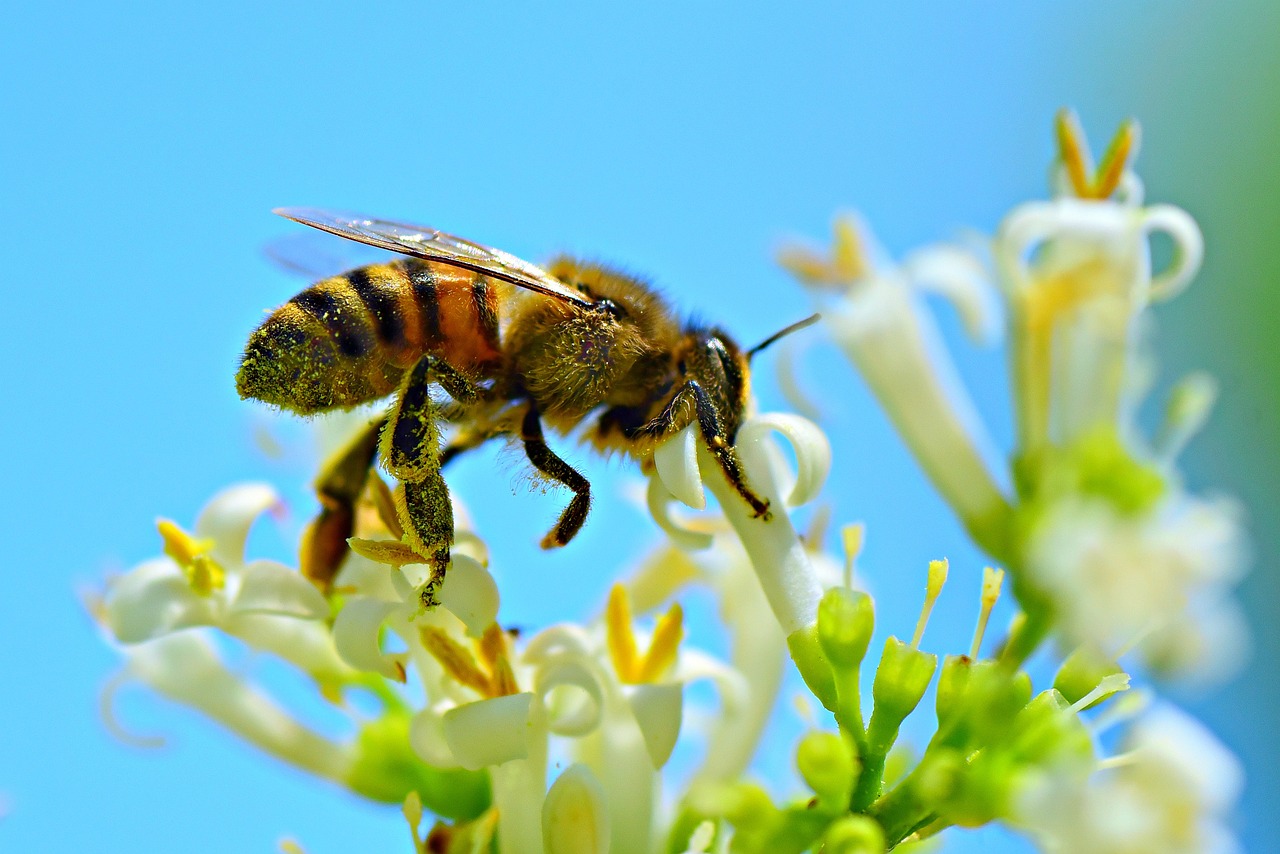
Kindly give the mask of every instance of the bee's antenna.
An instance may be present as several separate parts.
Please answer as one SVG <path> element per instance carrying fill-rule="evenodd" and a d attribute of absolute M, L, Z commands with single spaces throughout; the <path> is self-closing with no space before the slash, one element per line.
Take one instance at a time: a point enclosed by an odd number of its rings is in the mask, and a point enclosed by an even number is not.
<path fill-rule="evenodd" d="M 809 326 L 820 320 L 821 315 L 816 313 L 806 318 L 792 324 L 772 335 L 747 351 L 748 361 L 756 354 L 786 336 Z"/>

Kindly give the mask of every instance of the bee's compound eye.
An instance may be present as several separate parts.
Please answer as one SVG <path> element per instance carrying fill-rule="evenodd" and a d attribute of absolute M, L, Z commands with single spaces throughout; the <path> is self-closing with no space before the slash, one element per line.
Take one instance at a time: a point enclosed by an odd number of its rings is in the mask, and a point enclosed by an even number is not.
<path fill-rule="evenodd" d="M 602 299 L 593 304 L 594 310 L 615 319 L 620 318 L 625 316 L 625 311 L 615 301 L 608 299 Z"/>

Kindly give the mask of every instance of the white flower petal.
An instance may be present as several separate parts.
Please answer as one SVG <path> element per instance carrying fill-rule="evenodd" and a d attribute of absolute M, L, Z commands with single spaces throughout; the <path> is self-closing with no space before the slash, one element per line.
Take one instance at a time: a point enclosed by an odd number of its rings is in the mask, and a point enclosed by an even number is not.
<path fill-rule="evenodd" d="M 280 563 L 268 560 L 255 560 L 244 567 L 240 587 L 230 607 L 232 613 L 242 614 L 259 613 L 294 617 L 309 620 L 320 620 L 329 616 L 330 610 L 327 600 L 313 584 L 299 573 Z"/>
<path fill-rule="evenodd" d="M 608 854 L 610 843 L 608 812 L 603 788 L 587 766 L 579 763 L 571 766 L 559 776 L 548 792 L 542 811 L 542 831 L 545 854 Z"/>
<path fill-rule="evenodd" d="M 710 547 L 714 538 L 710 532 L 698 531 L 682 527 L 671 514 L 671 506 L 676 500 L 668 491 L 659 477 L 655 475 L 649 478 L 646 499 L 647 506 L 654 520 L 675 544 L 687 550 L 700 550 Z"/>
<path fill-rule="evenodd" d="M 678 500 L 695 509 L 704 509 L 706 505 L 702 479 L 697 462 L 697 454 L 700 442 L 696 420 L 673 437 L 659 445 L 654 452 L 654 461 L 658 477 L 671 495 Z"/>
<path fill-rule="evenodd" d="M 442 703 L 422 709 L 412 718 L 409 736 L 410 743 L 416 753 L 422 760 L 435 767 L 444 768 L 456 767 L 458 762 L 449 749 L 444 730 L 444 716 L 450 707 Z"/>
<path fill-rule="evenodd" d="M 220 492 L 203 508 L 196 521 L 195 534 L 196 539 L 210 539 L 214 542 L 213 557 L 225 567 L 232 568 L 243 562 L 245 543 L 252 523 L 263 513 L 280 502 L 279 496 L 270 485 L 263 483 L 248 483 L 230 487 Z"/>
<path fill-rule="evenodd" d="M 216 596 L 201 596 L 193 591 L 185 576 L 173 562 L 164 557 L 143 563 L 112 582 L 104 598 L 105 623 L 118 641 L 129 644 L 149 640 L 186 627 L 217 624 L 221 615 L 221 598 Z"/>
<path fill-rule="evenodd" d="M 535 695 L 527 692 L 468 703 L 451 709 L 444 714 L 443 729 L 445 740 L 452 754 L 461 766 L 471 771 L 529 757 L 528 739 L 531 735 L 531 707 Z"/>
<path fill-rule="evenodd" d="M 985 344 L 995 340 L 999 331 L 1000 310 L 988 270 L 972 252 L 959 246 L 939 245 L 918 250 L 905 258 L 902 266 L 909 279 L 919 288 L 939 294 L 951 302 L 958 312 L 968 334 L 974 341 Z"/>
<path fill-rule="evenodd" d="M 474 558 L 455 551 L 452 555 L 451 563 L 438 594 L 441 605 L 452 613 L 466 625 L 468 635 L 478 638 L 495 622 L 499 607 L 499 593 L 496 583 L 490 573 Z"/>
<path fill-rule="evenodd" d="M 625 691 L 628 703 L 644 738 L 646 748 L 655 768 L 661 769 L 670 757 L 680 733 L 683 705 L 683 686 L 679 684 L 644 684 L 627 687 Z"/>
<path fill-rule="evenodd" d="M 604 702 L 604 691 L 593 669 L 567 656 L 558 656 L 547 661 L 539 669 L 536 679 L 535 691 L 546 709 L 548 729 L 555 734 L 570 737 L 581 737 L 593 731 L 600 725 Z"/>
<path fill-rule="evenodd" d="M 345 603 L 335 619 L 333 630 L 334 643 L 340 657 L 348 664 L 358 670 L 376 672 L 394 680 L 403 681 L 405 654 L 385 654 L 379 646 L 381 625 L 392 615 L 405 609 L 403 604 L 362 597 L 354 597 Z"/>
<path fill-rule="evenodd" d="M 739 446 L 765 440 L 769 432 L 777 432 L 789 441 L 796 455 L 797 464 L 796 481 L 787 498 L 787 505 L 800 506 L 814 500 L 824 484 L 831 467 L 831 446 L 826 436 L 816 424 L 800 416 L 788 413 L 765 413 L 749 419 L 741 426 L 737 441 Z"/>

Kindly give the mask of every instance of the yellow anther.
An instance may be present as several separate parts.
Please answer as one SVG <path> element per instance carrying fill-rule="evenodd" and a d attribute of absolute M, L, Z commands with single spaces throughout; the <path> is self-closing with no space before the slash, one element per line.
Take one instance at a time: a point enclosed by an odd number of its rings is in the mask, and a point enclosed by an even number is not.
<path fill-rule="evenodd" d="M 832 247 L 830 257 L 826 257 L 807 248 L 795 245 L 784 246 L 779 252 L 777 258 L 779 264 L 801 280 L 813 284 L 831 286 L 848 286 L 863 278 L 868 272 L 865 254 L 855 221 L 850 217 L 844 216 L 835 221 Z"/>
<path fill-rule="evenodd" d="M 980 648 L 990 616 L 991 612 L 999 598 L 1005 572 L 991 567 L 985 567 L 981 597 L 980 613 L 969 655 L 971 659 L 977 659 Z"/>
<path fill-rule="evenodd" d="M 638 664 L 639 654 L 633 628 L 630 601 L 626 588 L 620 583 L 615 583 L 610 591 L 605 614 L 606 643 L 615 671 L 623 682 L 633 682 L 632 676 L 638 672 Z"/>
<path fill-rule="evenodd" d="M 926 595 L 913 637 L 911 647 L 918 648 L 929 619 L 932 610 L 945 584 L 948 575 L 949 565 L 948 559 L 930 561 L 928 571 L 926 590 Z"/>
<path fill-rule="evenodd" d="M 491 697 L 491 678 L 482 671 L 470 652 L 451 638 L 445 630 L 435 626 L 425 626 L 419 631 L 424 647 L 456 682 L 471 688 L 482 696 Z"/>
<path fill-rule="evenodd" d="M 305 854 L 305 850 L 299 843 L 294 840 L 289 838 L 285 838 L 280 841 L 278 845 L 281 854 Z"/>
<path fill-rule="evenodd" d="M 839 280 L 845 283 L 852 283 L 864 277 L 867 271 L 862 243 L 853 219 L 846 215 L 837 219 L 834 224 L 834 235 L 832 251 L 832 268 Z"/>
<path fill-rule="evenodd" d="M 673 603 L 666 613 L 658 621 L 647 653 L 642 660 L 637 681 L 643 683 L 655 682 L 664 676 L 674 665 L 677 658 L 679 645 L 684 635 L 682 607 L 677 603 Z"/>
<path fill-rule="evenodd" d="M 615 584 L 610 592 L 605 614 L 606 642 L 609 654 L 620 681 L 626 684 L 638 684 L 658 681 L 674 664 L 677 657 L 679 644 L 683 637 L 683 613 L 679 603 L 673 603 L 665 615 L 658 620 L 648 651 L 642 656 L 639 651 L 633 626 L 630 597 L 623 584 Z"/>
<path fill-rule="evenodd" d="M 505 696 L 515 694 L 519 691 L 510 661 L 507 633 L 497 623 L 493 623 L 485 630 L 479 645 L 480 654 L 490 672 L 491 696 Z"/>
<path fill-rule="evenodd" d="M 196 593 L 206 596 L 225 587 L 225 571 L 209 554 L 213 547 L 213 542 L 209 540 L 197 540 L 175 523 L 165 519 L 158 519 L 157 528 L 164 543 L 164 553 L 174 560 L 182 570 L 189 584 Z"/>
<path fill-rule="evenodd" d="M 398 540 L 402 538 L 404 534 L 403 528 L 396 514 L 394 498 L 391 490 L 382 477 L 375 473 L 369 478 L 368 489 L 379 520 L 391 536 Z"/>
<path fill-rule="evenodd" d="M 845 560 L 844 569 L 844 586 L 852 588 L 856 562 L 862 551 L 865 540 L 865 525 L 860 522 L 846 525 L 841 528 L 841 537 Z"/>
<path fill-rule="evenodd" d="M 401 542 L 392 540 L 369 540 L 351 536 L 347 541 L 353 552 L 378 563 L 382 563 L 397 567 L 413 564 L 423 564 L 427 562 L 419 553 Z"/>
<path fill-rule="evenodd" d="M 1136 155 L 1139 137 L 1139 127 L 1132 119 L 1123 122 L 1112 140 L 1099 165 L 1094 169 L 1087 141 L 1075 112 L 1064 108 L 1056 116 L 1055 127 L 1060 159 L 1073 193 L 1080 199 L 1102 200 L 1110 197 L 1118 187 L 1129 164 Z"/>

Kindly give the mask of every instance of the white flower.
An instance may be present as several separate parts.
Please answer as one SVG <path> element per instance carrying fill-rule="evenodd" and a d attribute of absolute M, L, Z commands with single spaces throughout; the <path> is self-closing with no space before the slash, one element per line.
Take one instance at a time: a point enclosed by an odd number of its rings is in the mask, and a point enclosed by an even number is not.
<path fill-rule="evenodd" d="M 1229 854 L 1240 850 L 1224 822 L 1240 793 L 1243 776 L 1239 761 L 1199 723 L 1171 707 L 1156 707 L 1132 727 L 1125 745 L 1128 751 L 1094 770 L 1061 768 L 1024 783 L 1016 804 L 1022 821 L 1047 851 L 1099 854 Z"/>
<path fill-rule="evenodd" d="M 785 249 L 779 261 L 815 291 L 826 327 L 859 372 L 931 481 L 977 539 L 989 546 L 1008 507 L 983 458 L 992 445 L 943 344 L 923 298 L 930 291 L 952 301 L 974 338 L 990 339 L 996 313 L 988 273 L 972 254 L 956 247 L 942 246 L 917 252 L 898 268 L 886 262 L 864 225 L 852 218 L 837 220 L 835 241 L 830 262 L 804 249 Z"/>
<path fill-rule="evenodd" d="M 1203 669 L 1209 664 L 1224 679 L 1240 658 L 1242 627 L 1226 593 L 1242 574 L 1240 531 L 1235 506 L 1226 500 L 1207 501 L 1176 493 L 1148 512 L 1136 516 L 1120 514 L 1107 500 L 1082 497 L 1065 498 L 1052 506 L 1031 537 L 1026 568 L 1036 585 L 1051 595 L 1063 631 L 1073 643 L 1091 642 L 1116 654 L 1141 639 L 1141 650 L 1149 662 L 1175 669 Z"/>
<path fill-rule="evenodd" d="M 167 555 L 151 560 L 108 582 L 100 612 L 104 626 L 120 644 L 133 644 L 158 638 L 183 629 L 201 626 L 216 627 L 249 643 L 254 648 L 271 652 L 318 676 L 334 676 L 345 669 L 333 653 L 326 628 L 319 622 L 330 614 L 326 598 L 306 579 L 283 564 L 268 560 L 245 561 L 244 548 L 250 527 L 259 515 L 280 503 L 276 492 L 263 483 L 233 486 L 217 494 L 199 514 L 193 535 L 165 519 L 158 524 Z"/>
<path fill-rule="evenodd" d="M 1099 426 L 1128 424 L 1137 378 L 1139 318 L 1150 302 L 1171 297 L 1185 287 L 1198 270 L 1203 254 L 1202 237 L 1193 219 L 1181 209 L 1165 205 L 1142 208 L 1133 203 L 1064 197 L 1048 202 L 1032 202 L 1016 208 L 1002 223 L 992 247 L 1010 309 L 1011 364 L 1020 448 L 1033 451 L 1047 443 L 1063 445 Z M 1173 241 L 1174 257 L 1168 268 L 1154 274 L 1151 268 L 1149 242 L 1153 233 L 1164 233 Z"/>

